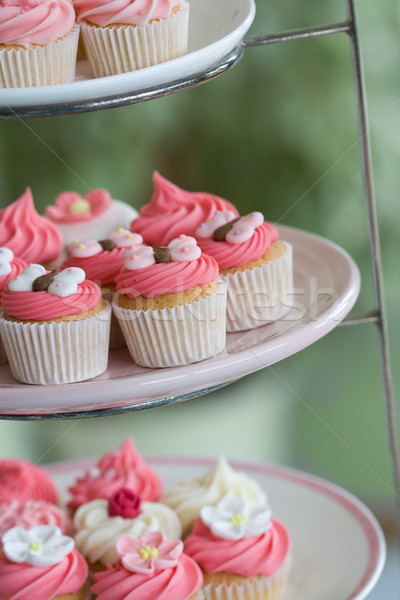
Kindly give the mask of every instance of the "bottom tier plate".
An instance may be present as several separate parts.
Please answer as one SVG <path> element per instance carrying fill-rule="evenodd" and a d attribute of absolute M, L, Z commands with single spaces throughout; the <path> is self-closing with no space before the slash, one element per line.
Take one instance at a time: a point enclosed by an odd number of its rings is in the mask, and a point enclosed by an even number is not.
<path fill-rule="evenodd" d="M 267 493 L 274 517 L 287 526 L 292 542 L 293 566 L 289 580 L 289 585 L 285 600 L 361 600 L 367 597 L 378 580 L 383 569 L 386 555 L 385 540 L 377 520 L 366 506 L 354 496 L 339 486 L 312 475 L 285 467 L 238 461 L 229 461 L 233 468 L 244 472 L 258 480 Z M 189 479 L 202 474 L 214 463 L 212 459 L 163 457 L 149 459 L 150 463 L 161 476 L 167 491 L 179 481 Z M 63 493 L 80 473 L 94 464 L 93 460 L 56 463 L 46 466 Z"/>

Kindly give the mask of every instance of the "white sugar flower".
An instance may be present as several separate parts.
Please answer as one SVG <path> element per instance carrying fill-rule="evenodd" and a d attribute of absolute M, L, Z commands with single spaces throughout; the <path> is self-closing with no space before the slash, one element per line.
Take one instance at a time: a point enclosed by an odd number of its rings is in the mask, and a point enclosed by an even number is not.
<path fill-rule="evenodd" d="M 47 525 L 40 525 L 27 530 L 17 526 L 7 531 L 2 538 L 3 549 L 6 556 L 11 562 L 18 563 L 26 563 L 33 566 L 40 567 L 45 567 L 54 565 L 62 561 L 64 557 L 71 553 L 75 545 L 73 538 L 63 535 L 61 529 L 55 526 Z"/>
<path fill-rule="evenodd" d="M 258 536 L 266 532 L 271 526 L 271 511 L 267 506 L 252 508 L 242 496 L 235 496 L 227 495 L 215 506 L 207 506 L 202 508 L 200 515 L 203 522 L 209 527 L 213 534 L 221 538 L 229 540 L 236 540 Z"/>

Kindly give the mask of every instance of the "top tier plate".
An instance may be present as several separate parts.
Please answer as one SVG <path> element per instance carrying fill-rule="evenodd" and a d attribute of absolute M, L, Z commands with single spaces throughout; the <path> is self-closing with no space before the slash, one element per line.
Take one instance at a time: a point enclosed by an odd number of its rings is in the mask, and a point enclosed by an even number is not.
<path fill-rule="evenodd" d="M 77 76 L 73 83 L 31 88 L 0 89 L 0 119 L 8 119 L 67 114 L 120 106 L 148 100 L 199 84 L 224 72 L 232 66 L 241 58 L 243 50 L 241 42 L 252 23 L 255 15 L 255 7 L 254 0 L 190 0 L 189 48 L 187 55 L 161 64 L 124 74 L 94 79 L 87 61 L 78 61 Z"/>

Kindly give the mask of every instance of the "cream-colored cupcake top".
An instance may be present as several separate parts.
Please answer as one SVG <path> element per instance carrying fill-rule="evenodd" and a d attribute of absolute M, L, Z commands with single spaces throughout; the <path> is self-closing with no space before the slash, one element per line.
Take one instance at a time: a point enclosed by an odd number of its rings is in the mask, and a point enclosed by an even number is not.
<path fill-rule="evenodd" d="M 225 458 L 221 457 L 210 471 L 201 476 L 186 482 L 181 482 L 166 494 L 163 501 L 177 513 L 182 525 L 184 537 L 189 534 L 203 506 L 209 505 L 214 506 L 226 495 L 241 496 L 252 506 L 267 504 L 267 496 L 257 482 L 246 474 L 234 471 L 227 462 Z"/>
<path fill-rule="evenodd" d="M 109 500 L 97 499 L 83 505 L 76 511 L 73 522 L 76 531 L 75 538 L 76 545 L 85 558 L 93 564 L 99 562 L 105 565 L 110 564 L 114 566 L 118 559 L 118 555 L 115 549 L 116 542 L 124 535 L 130 535 L 138 539 L 149 532 L 162 531 L 168 539 L 180 539 L 182 531 L 179 519 L 172 509 L 164 504 L 149 502 L 141 502 L 139 514 L 131 519 L 118 515 L 110 517 Z"/>

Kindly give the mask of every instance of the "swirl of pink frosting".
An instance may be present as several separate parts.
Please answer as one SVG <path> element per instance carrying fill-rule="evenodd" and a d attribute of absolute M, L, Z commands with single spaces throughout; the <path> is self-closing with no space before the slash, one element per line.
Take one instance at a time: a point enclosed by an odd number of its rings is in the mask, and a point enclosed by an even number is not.
<path fill-rule="evenodd" d="M 65 510 L 51 503 L 40 500 L 33 500 L 23 501 L 15 499 L 10 502 L 5 504 L 0 504 L 0 538 L 12 527 L 19 526 L 25 529 L 30 529 L 35 526 L 40 525 L 53 525 L 59 527 L 65 535 L 71 535 L 73 530 L 72 523 Z"/>
<path fill-rule="evenodd" d="M 178 293 L 198 285 L 204 285 L 217 279 L 219 274 L 218 265 L 214 259 L 209 256 L 202 254 L 197 260 L 180 262 L 176 261 L 168 263 L 157 263 L 145 268 L 130 270 L 124 268 L 115 279 L 117 285 L 117 289 L 123 294 L 133 299 L 139 295 L 150 298 L 167 293 Z"/>
<path fill-rule="evenodd" d="M 2 0 L 0 7 L 0 44 L 28 46 L 32 44 L 45 45 L 65 36 L 72 31 L 75 21 L 75 15 L 71 0 Z"/>
<path fill-rule="evenodd" d="M 2 459 L 0 462 L 0 503 L 7 503 L 15 499 L 25 502 L 29 500 L 43 500 L 53 504 L 57 503 L 58 495 L 54 484 L 50 477 L 42 468 L 27 461 L 19 459 Z"/>
<path fill-rule="evenodd" d="M 267 251 L 270 246 L 278 237 L 277 229 L 270 223 L 264 222 L 261 226 L 256 228 L 253 236 L 247 241 L 240 243 L 231 243 L 226 241 L 216 242 L 211 238 L 197 238 L 197 243 L 204 253 L 208 254 L 216 260 L 221 270 L 231 267 L 239 267 L 249 262 L 258 260 Z"/>
<path fill-rule="evenodd" d="M 126 438 L 120 448 L 106 455 L 99 460 L 95 468 L 85 473 L 82 478 L 78 478 L 75 484 L 69 488 L 72 498 L 68 504 L 69 509 L 75 510 L 83 504 L 96 499 L 108 499 L 111 495 L 122 487 L 127 488 L 140 496 L 142 501 L 156 501 L 160 499 L 163 489 L 162 480 L 150 467 L 147 463 L 137 452 L 131 439 Z"/>
<path fill-rule="evenodd" d="M 15 257 L 10 263 L 11 268 L 11 272 L 6 275 L 0 276 L 0 294 L 4 288 L 8 286 L 9 282 L 23 271 L 27 265 L 25 261 L 19 258 Z"/>
<path fill-rule="evenodd" d="M 200 224 L 210 219 L 214 214 L 216 210 L 231 210 L 235 216 L 239 216 L 237 210 L 230 202 L 212 194 L 200 192 L 192 193 L 181 189 L 163 177 L 156 171 L 153 175 L 155 190 L 151 201 L 141 208 L 139 216 L 131 222 L 131 230 L 142 235 L 145 242 L 154 246 L 167 246 L 170 241 L 182 234 L 195 237 L 195 231 Z"/>
<path fill-rule="evenodd" d="M 23 563 L 12 563 L 1 552 L 0 557 L 0 600 L 22 600 L 26 599 L 49 600 L 61 595 L 71 594 L 81 589 L 85 583 L 88 575 L 88 567 L 82 555 L 78 551 L 74 550 L 59 563 L 49 567 L 36 567 Z"/>
<path fill-rule="evenodd" d="M 96 582 L 91 589 L 99 600 L 186 600 L 196 593 L 202 586 L 203 578 L 201 571 L 197 564 L 188 556 L 181 554 L 175 567 L 165 569 L 161 571 L 155 571 L 152 575 L 135 573 L 126 570 L 120 560 L 115 568 L 110 567 L 105 571 L 94 575 Z"/>
<path fill-rule="evenodd" d="M 156 19 L 166 19 L 170 16 L 173 9 L 183 3 L 179 0 L 74 0 L 73 3 L 78 15 L 78 22 L 83 21 L 87 21 L 91 23 L 102 27 L 113 24 L 140 25 L 147 23 L 151 20 Z"/>
<path fill-rule="evenodd" d="M 124 253 L 127 248 L 115 248 L 110 251 L 103 251 L 97 255 L 84 258 L 74 257 L 70 256 L 62 265 L 61 270 L 70 267 L 78 267 L 84 270 L 87 278 L 97 282 L 101 285 L 112 284 L 114 283 L 115 278 L 124 266 Z"/>
<path fill-rule="evenodd" d="M 4 209 L 0 210 L 0 245 L 10 248 L 16 256 L 29 263 L 41 263 L 51 261 L 58 258 L 61 252 L 62 238 L 58 229 L 45 217 L 39 215 L 35 209 L 31 191 L 28 187 L 24 194 L 12 204 Z"/>
<path fill-rule="evenodd" d="M 246 577 L 258 575 L 270 576 L 277 572 L 284 562 L 290 551 L 290 539 L 287 531 L 281 523 L 272 519 L 272 526 L 263 534 L 257 537 L 246 538 L 234 541 L 220 538 L 214 535 L 208 527 L 198 518 L 191 533 L 184 542 L 184 551 L 190 556 L 209 574 L 220 572 L 232 573 Z"/>
<path fill-rule="evenodd" d="M 31 320 L 42 321 L 54 319 L 65 316 L 79 314 L 87 312 L 96 307 L 101 297 L 102 293 L 98 285 L 92 281 L 85 279 L 82 284 L 78 284 L 78 291 L 74 294 L 64 297 L 57 296 L 45 291 L 34 292 L 32 291 L 12 291 L 8 288 L 4 289 L 0 298 L 2 307 L 5 313 L 20 320 Z"/>

